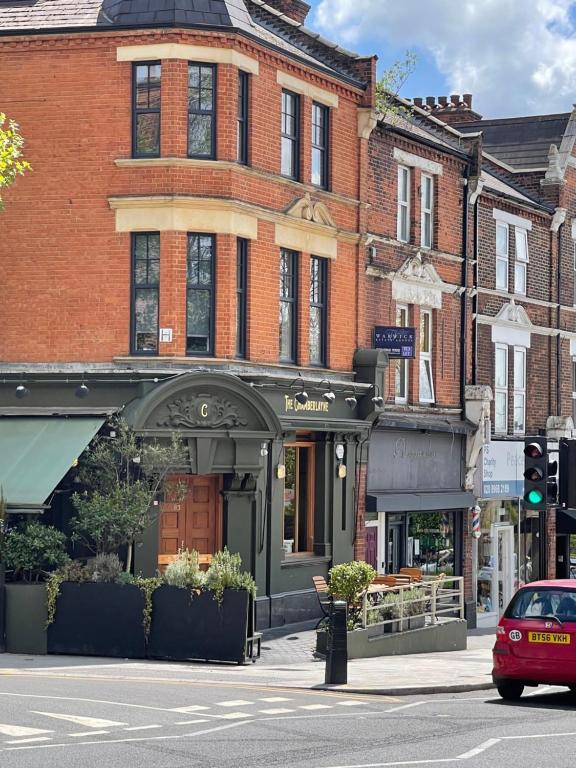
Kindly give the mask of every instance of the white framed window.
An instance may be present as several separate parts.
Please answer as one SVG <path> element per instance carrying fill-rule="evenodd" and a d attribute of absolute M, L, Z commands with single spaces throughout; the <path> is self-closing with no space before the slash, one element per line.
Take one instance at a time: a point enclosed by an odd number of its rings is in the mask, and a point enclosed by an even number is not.
<path fill-rule="evenodd" d="M 504 344 L 495 344 L 495 375 L 494 379 L 495 387 L 495 411 L 494 428 L 496 433 L 506 433 L 508 426 L 508 346 Z"/>
<path fill-rule="evenodd" d="M 420 322 L 420 348 L 419 371 L 419 398 L 421 403 L 435 403 L 432 364 L 432 312 L 429 310 L 422 310 Z"/>
<path fill-rule="evenodd" d="M 426 174 L 422 174 L 421 179 L 421 247 L 426 248 L 432 248 L 433 236 L 433 213 L 434 181 L 433 176 Z"/>
<path fill-rule="evenodd" d="M 516 250 L 515 273 L 515 280 L 514 289 L 515 293 L 526 295 L 527 291 L 527 264 L 529 260 L 528 251 L 528 245 L 527 230 L 519 227 L 515 227 L 515 242 Z"/>
<path fill-rule="evenodd" d="M 408 168 L 404 166 L 398 166 L 398 189 L 397 212 L 397 240 L 404 242 L 408 242 L 410 233 L 410 172 Z"/>
<path fill-rule="evenodd" d="M 513 404 L 513 431 L 517 434 L 525 434 L 526 397 L 526 348 L 522 347 L 514 347 L 514 361 Z"/>
<path fill-rule="evenodd" d="M 496 288 L 503 290 L 508 291 L 508 273 L 509 251 L 509 224 L 498 221 L 496 223 Z"/>
<path fill-rule="evenodd" d="M 395 403 L 406 403 L 408 399 L 408 367 L 409 361 L 406 359 L 397 359 L 395 373 Z M 408 307 L 404 305 L 397 305 L 396 310 L 396 327 L 408 327 L 409 319 Z"/>

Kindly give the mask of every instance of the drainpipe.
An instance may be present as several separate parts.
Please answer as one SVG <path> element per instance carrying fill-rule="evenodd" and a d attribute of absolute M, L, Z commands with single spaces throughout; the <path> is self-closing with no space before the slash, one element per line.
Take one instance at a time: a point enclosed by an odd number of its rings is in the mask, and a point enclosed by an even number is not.
<path fill-rule="evenodd" d="M 479 301 L 477 292 L 479 276 L 478 265 L 479 253 L 478 255 L 479 241 L 478 233 L 479 225 L 479 206 L 478 201 L 478 197 L 474 204 L 473 237 L 474 237 L 473 250 L 473 258 L 474 262 L 473 271 L 473 287 L 477 290 L 473 298 L 472 309 L 473 314 L 472 323 L 472 360 L 471 383 L 476 386 L 477 382 L 477 367 L 478 345 L 478 337 L 477 320 Z"/>
<path fill-rule="evenodd" d="M 460 398 L 463 420 L 465 417 L 465 392 L 467 376 L 467 354 L 468 350 L 467 327 L 468 295 L 467 296 L 468 268 L 468 206 L 469 192 L 468 183 L 470 170 L 470 166 L 467 164 L 463 176 L 463 195 L 462 228 L 463 233 L 462 242 L 462 253 L 463 257 L 461 283 L 463 290 L 461 296 L 461 334 L 460 357 Z"/>
<path fill-rule="evenodd" d="M 562 234 L 566 213 L 565 209 L 563 215 L 563 219 L 558 226 L 556 235 L 557 239 L 557 262 L 556 301 L 557 305 L 556 312 L 556 328 L 560 332 L 561 310 L 560 292 L 561 280 L 561 244 Z M 556 346 L 557 372 L 556 413 L 557 417 L 561 415 L 561 396 L 562 366 L 561 343 L 561 337 L 558 331 Z"/>

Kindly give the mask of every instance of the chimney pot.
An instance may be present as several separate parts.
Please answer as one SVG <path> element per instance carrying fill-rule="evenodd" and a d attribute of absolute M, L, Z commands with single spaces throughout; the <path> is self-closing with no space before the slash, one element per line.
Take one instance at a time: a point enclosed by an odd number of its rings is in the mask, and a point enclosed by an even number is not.
<path fill-rule="evenodd" d="M 467 107 L 471 109 L 472 107 L 472 94 L 467 93 L 462 96 L 464 102 L 467 106 Z"/>
<path fill-rule="evenodd" d="M 442 96 L 438 97 L 438 102 L 441 107 L 446 107 L 447 103 L 447 97 L 445 96 Z"/>
<path fill-rule="evenodd" d="M 460 95 L 458 94 L 454 94 L 450 95 L 450 101 L 453 105 L 457 107 L 460 100 Z"/>
<path fill-rule="evenodd" d="M 434 96 L 430 96 L 426 97 L 426 105 L 430 107 L 434 107 L 436 102 L 436 100 Z"/>
<path fill-rule="evenodd" d="M 414 105 L 421 108 L 422 106 L 422 98 L 420 97 L 415 97 L 413 100 Z"/>

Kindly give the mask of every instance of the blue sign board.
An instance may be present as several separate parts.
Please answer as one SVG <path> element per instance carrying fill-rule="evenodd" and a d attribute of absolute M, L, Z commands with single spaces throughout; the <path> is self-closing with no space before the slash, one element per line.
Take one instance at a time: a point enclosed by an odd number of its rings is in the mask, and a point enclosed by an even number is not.
<path fill-rule="evenodd" d="M 406 359 L 415 357 L 415 327 L 402 327 L 374 326 L 374 347 L 378 349 L 382 349 L 386 350 L 390 358 L 402 358 Z"/>

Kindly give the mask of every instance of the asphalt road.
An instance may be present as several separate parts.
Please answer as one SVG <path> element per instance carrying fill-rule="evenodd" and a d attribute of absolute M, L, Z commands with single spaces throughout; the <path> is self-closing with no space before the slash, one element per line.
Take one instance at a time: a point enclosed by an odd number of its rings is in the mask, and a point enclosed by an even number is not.
<path fill-rule="evenodd" d="M 573 768 L 573 746 L 576 741 L 576 698 L 562 689 L 539 688 L 516 704 L 505 704 L 492 692 L 455 695 L 396 698 L 259 686 L 229 680 L 234 676 L 223 667 L 208 681 L 202 668 L 129 662 L 12 670 L 0 667 L 0 767 L 21 768 L 271 768 L 275 766 L 319 768 L 363 768 L 464 763 L 471 768 L 487 766 Z"/>

